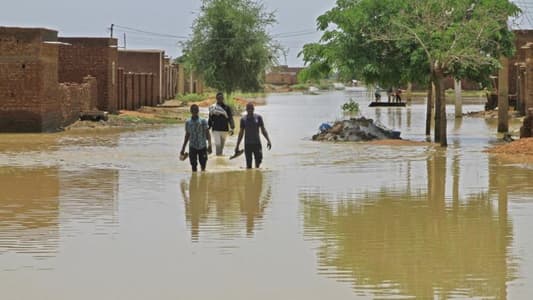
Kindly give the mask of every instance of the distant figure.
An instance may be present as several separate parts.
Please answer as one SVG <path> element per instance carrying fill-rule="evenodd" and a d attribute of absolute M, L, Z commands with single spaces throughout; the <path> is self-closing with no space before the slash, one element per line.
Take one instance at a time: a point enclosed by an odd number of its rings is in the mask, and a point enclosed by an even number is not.
<path fill-rule="evenodd" d="M 375 100 L 376 102 L 380 102 L 381 96 L 381 90 L 378 86 L 375 91 L 374 97 L 375 95 Z"/>
<path fill-rule="evenodd" d="M 212 131 L 216 149 L 216 155 L 220 157 L 223 153 L 223 150 L 227 136 L 229 135 L 233 135 L 233 131 L 235 127 L 232 113 L 231 108 L 224 103 L 224 95 L 220 92 L 216 94 L 216 98 L 217 102 L 209 108 L 209 118 L 208 123 L 209 127 Z"/>
<path fill-rule="evenodd" d="M 254 113 L 254 107 L 253 103 L 247 103 L 246 108 L 247 114 L 241 118 L 240 124 L 240 128 L 237 143 L 235 149 L 235 153 L 239 153 L 239 145 L 244 135 L 245 141 L 244 149 L 246 160 L 246 165 L 247 169 L 252 168 L 252 154 L 255 161 L 255 167 L 259 168 L 262 161 L 262 148 L 259 129 L 267 141 L 267 149 L 271 150 L 271 142 L 264 125 L 263 118 L 259 115 Z"/>
<path fill-rule="evenodd" d="M 394 88 L 390 87 L 389 88 L 387 91 L 388 102 L 390 103 L 392 99 L 393 95 L 393 89 Z"/>
<path fill-rule="evenodd" d="M 401 93 L 402 95 L 402 91 L 399 87 L 396 91 L 395 95 L 395 99 L 397 103 L 401 103 L 402 102 Z"/>
<path fill-rule="evenodd" d="M 212 150 L 211 138 L 208 127 L 208 122 L 204 119 L 199 117 L 199 109 L 198 105 L 194 104 L 190 108 L 191 115 L 192 115 L 190 119 L 186 121 L 185 126 L 186 133 L 184 139 L 183 145 L 180 154 L 185 157 L 185 147 L 190 140 L 189 147 L 189 159 L 193 172 L 197 172 L 197 166 L 199 161 L 202 171 L 205 171 L 209 152 L 210 154 Z"/>

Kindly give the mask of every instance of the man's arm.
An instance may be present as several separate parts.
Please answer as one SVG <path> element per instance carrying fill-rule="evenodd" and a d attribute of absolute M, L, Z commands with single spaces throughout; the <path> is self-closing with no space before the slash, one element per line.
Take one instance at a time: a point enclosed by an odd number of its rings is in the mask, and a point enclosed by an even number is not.
<path fill-rule="evenodd" d="M 208 120 L 208 129 L 211 129 L 213 127 L 214 121 L 212 117 L 212 115 L 213 114 L 209 113 Z"/>
<path fill-rule="evenodd" d="M 185 135 L 183 144 L 180 154 L 183 155 L 185 151 L 185 148 L 188 142 L 190 137 L 190 133 L 187 132 Z"/>
<path fill-rule="evenodd" d="M 267 149 L 270 150 L 272 146 L 268 133 L 264 125 L 264 122 L 262 118 L 261 117 L 259 127 L 260 125 L 261 132 L 266 139 L 267 141 Z"/>
<path fill-rule="evenodd" d="M 241 142 L 244 135 L 244 129 L 241 127 L 239 130 L 238 138 L 237 143 L 235 148 L 235 152 L 237 152 L 239 150 L 239 146 Z"/>
<path fill-rule="evenodd" d="M 240 124 L 240 129 L 239 131 L 237 143 L 235 148 L 235 152 L 237 152 L 239 150 L 239 146 L 241 142 L 244 135 L 245 126 L 244 121 L 241 117 Z"/>
<path fill-rule="evenodd" d="M 227 110 L 229 124 L 231 129 L 230 134 L 231 136 L 233 133 L 234 128 L 235 130 L 235 125 L 233 117 L 233 115 L 231 107 L 228 106 L 228 112 Z"/>
<path fill-rule="evenodd" d="M 261 131 L 264 137 L 266 138 L 267 142 L 267 149 L 270 150 L 272 146 L 268 133 L 264 126 L 264 125 L 260 127 L 261 129 Z"/>

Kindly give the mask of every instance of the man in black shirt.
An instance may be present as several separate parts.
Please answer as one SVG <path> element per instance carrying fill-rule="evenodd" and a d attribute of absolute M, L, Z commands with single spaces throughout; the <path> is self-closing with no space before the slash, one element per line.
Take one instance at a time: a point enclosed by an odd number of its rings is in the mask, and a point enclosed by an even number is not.
<path fill-rule="evenodd" d="M 259 129 L 267 141 L 267 149 L 271 150 L 271 142 L 264 126 L 263 118 L 259 115 L 254 113 L 254 107 L 253 103 L 248 103 L 246 107 L 247 114 L 241 118 L 240 127 L 235 153 L 239 153 L 239 145 L 244 135 L 245 139 L 245 144 L 244 148 L 246 159 L 246 165 L 248 169 L 252 168 L 252 154 L 255 160 L 255 167 L 259 168 L 262 161 L 262 147 L 259 133 Z"/>
<path fill-rule="evenodd" d="M 224 98 L 223 94 L 219 92 L 216 96 L 217 103 L 213 105 L 209 108 L 209 118 L 208 123 L 209 127 L 212 131 L 216 149 L 216 155 L 221 156 L 223 152 L 224 145 L 228 134 L 233 136 L 233 131 L 235 127 L 232 113 L 231 108 L 224 103 Z"/>

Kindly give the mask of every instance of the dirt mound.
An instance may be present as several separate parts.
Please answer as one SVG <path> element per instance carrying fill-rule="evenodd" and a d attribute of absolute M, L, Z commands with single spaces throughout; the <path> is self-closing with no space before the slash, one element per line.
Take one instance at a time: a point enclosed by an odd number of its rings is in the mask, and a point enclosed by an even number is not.
<path fill-rule="evenodd" d="M 532 156 L 533 159 L 533 138 L 525 138 L 510 143 L 496 146 L 488 150 L 489 153 L 499 154 L 514 155 Z"/>
<path fill-rule="evenodd" d="M 498 110 L 491 110 L 487 111 L 481 111 L 471 112 L 463 114 L 463 116 L 475 118 L 493 119 L 497 119 L 498 117 Z M 510 110 L 508 114 L 509 118 L 518 118 L 520 117 L 519 112 L 511 110 Z"/>

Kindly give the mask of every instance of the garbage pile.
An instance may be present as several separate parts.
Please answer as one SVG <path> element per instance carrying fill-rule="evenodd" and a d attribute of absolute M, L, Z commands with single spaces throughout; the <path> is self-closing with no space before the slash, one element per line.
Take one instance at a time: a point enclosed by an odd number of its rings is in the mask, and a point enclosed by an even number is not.
<path fill-rule="evenodd" d="M 363 117 L 359 118 L 352 118 L 348 120 L 339 121 L 332 123 L 324 123 L 320 125 L 319 130 L 320 132 L 312 137 L 314 141 L 349 141 L 353 142 L 389 139 L 400 139 L 400 132 L 389 129 L 375 123 L 372 119 L 367 119 Z"/>

